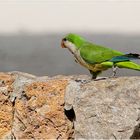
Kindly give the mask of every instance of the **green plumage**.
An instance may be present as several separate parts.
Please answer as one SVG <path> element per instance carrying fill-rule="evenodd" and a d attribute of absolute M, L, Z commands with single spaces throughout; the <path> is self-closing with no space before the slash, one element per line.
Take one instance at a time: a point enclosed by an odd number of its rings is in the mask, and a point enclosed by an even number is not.
<path fill-rule="evenodd" d="M 88 43 L 88 42 L 84 44 L 83 44 L 80 49 L 80 53 L 82 58 L 87 62 L 91 64 L 101 63 L 109 60 L 116 56 L 123 55 L 123 53 L 107 48 L 105 48 L 105 47 L 94 44 Z"/>
<path fill-rule="evenodd" d="M 140 65 L 137 64 L 131 61 L 133 59 L 140 59 L 140 56 L 137 54 L 129 54 L 125 55 L 124 53 L 108 48 L 100 45 L 97 45 L 87 41 L 87 40 L 80 36 L 75 34 L 69 34 L 64 38 L 68 41 L 72 43 L 77 51 L 72 52 L 74 53 L 78 53 L 73 56 L 76 56 L 77 61 L 79 61 L 79 63 L 89 69 L 94 78 L 96 78 L 97 75 L 103 71 L 109 68 L 115 67 L 132 69 L 140 71 Z M 67 45 L 66 46 L 67 48 L 71 48 L 71 46 Z"/>

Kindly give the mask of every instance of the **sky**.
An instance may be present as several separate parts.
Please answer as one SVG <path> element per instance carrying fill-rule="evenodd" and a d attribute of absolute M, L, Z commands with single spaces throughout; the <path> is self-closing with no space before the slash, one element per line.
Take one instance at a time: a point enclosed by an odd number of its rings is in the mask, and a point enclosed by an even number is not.
<path fill-rule="evenodd" d="M 56 32 L 77 31 L 101 32 L 106 32 L 133 33 L 140 33 L 140 0 L 0 0 L 0 33 L 14 33 L 18 32 L 27 31 L 35 33 L 44 32 Z"/>

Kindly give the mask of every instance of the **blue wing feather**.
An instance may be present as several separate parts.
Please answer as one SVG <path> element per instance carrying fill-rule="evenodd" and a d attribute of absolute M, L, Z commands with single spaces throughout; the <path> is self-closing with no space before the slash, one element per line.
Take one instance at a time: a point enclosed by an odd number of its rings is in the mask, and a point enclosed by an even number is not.
<path fill-rule="evenodd" d="M 109 60 L 111 62 L 117 63 L 118 62 L 128 61 L 136 59 L 140 59 L 140 55 L 139 54 L 135 54 L 129 53 L 131 54 L 127 54 L 120 56 L 116 56 Z"/>

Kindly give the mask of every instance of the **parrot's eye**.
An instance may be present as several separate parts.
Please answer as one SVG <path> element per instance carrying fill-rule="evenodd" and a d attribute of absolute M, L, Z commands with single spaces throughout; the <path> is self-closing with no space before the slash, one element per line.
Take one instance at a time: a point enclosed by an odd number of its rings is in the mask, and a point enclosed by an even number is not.
<path fill-rule="evenodd" d="M 63 41 L 67 41 L 67 39 L 65 38 L 63 38 Z"/>

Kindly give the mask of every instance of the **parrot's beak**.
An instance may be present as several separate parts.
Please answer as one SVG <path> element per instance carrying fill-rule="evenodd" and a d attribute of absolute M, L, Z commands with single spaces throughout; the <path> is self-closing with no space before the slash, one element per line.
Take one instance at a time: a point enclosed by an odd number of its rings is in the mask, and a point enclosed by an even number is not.
<path fill-rule="evenodd" d="M 62 40 L 61 45 L 62 48 L 66 48 L 65 43 L 64 45 L 64 40 Z"/>

